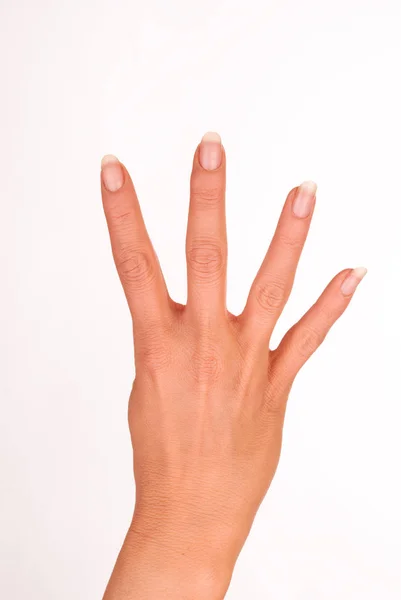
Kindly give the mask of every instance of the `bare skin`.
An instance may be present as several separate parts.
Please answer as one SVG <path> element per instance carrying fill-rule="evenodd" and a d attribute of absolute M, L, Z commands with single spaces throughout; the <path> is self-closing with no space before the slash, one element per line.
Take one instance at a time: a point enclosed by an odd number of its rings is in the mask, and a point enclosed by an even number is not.
<path fill-rule="evenodd" d="M 115 261 L 132 316 L 134 333 L 136 375 L 129 403 L 129 423 L 134 453 L 136 500 L 132 522 L 105 593 L 104 600 L 148 600 L 163 599 L 220 600 L 225 596 L 237 557 L 248 535 L 257 510 L 269 487 L 276 470 L 280 455 L 283 425 L 288 396 L 296 374 L 322 342 L 331 327 L 347 307 L 366 270 L 361 268 L 344 270 L 334 277 L 315 304 L 288 332 L 275 350 L 269 348 L 270 337 L 290 294 L 297 266 L 310 224 L 316 199 L 316 185 L 309 181 L 291 190 L 286 200 L 271 245 L 252 285 L 243 313 L 235 317 L 226 309 L 226 273 L 227 251 L 225 212 L 225 153 L 218 134 L 205 134 L 195 153 L 190 185 L 190 201 L 186 245 L 188 284 L 188 300 L 185 306 L 174 302 L 169 296 L 159 263 L 145 228 L 134 186 L 126 169 L 115 157 L 107 156 L 102 161 L 102 197 Z"/>

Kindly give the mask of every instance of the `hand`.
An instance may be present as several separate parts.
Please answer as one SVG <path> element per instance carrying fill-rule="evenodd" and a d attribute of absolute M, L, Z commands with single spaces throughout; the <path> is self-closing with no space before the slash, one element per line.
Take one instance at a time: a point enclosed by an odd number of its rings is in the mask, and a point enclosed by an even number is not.
<path fill-rule="evenodd" d="M 169 296 L 157 257 L 147 234 L 132 181 L 124 166 L 115 157 L 107 156 L 102 161 L 102 194 L 115 262 L 133 319 L 136 374 L 129 405 L 129 422 L 134 452 L 136 503 L 132 523 L 104 598 L 222 598 L 227 590 L 235 562 L 248 534 L 257 510 L 270 485 L 279 460 L 283 424 L 288 395 L 297 372 L 322 342 L 330 328 L 347 307 L 366 269 L 346 269 L 334 277 L 315 304 L 285 336 L 276 350 L 269 350 L 270 337 L 290 294 L 297 266 L 310 224 L 315 203 L 316 184 L 307 182 L 291 190 L 286 200 L 271 245 L 252 285 L 244 311 L 238 316 L 228 313 L 225 302 L 227 251 L 225 208 L 225 152 L 218 135 L 208 133 L 195 152 L 190 188 L 190 202 L 186 244 L 188 295 L 186 306 L 174 302 Z"/>

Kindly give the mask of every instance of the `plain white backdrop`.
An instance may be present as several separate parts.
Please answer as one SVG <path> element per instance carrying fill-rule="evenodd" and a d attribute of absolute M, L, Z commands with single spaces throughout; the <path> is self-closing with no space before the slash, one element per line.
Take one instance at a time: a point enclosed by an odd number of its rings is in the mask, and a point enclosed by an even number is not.
<path fill-rule="evenodd" d="M 276 331 L 275 343 L 314 301 L 334 274 L 345 267 L 366 266 L 369 271 L 349 308 L 296 380 L 288 407 L 281 464 L 239 560 L 227 598 L 262 600 L 397 600 L 401 597 L 400 384 L 400 264 L 401 16 L 400 0 L 198 0 L 12 0 L 0 0 L 0 149 L 1 201 L 0 238 L 1 283 L 0 554 L 1 597 L 8 600 L 100 600 L 130 520 L 134 498 L 131 451 L 126 414 L 133 369 L 130 315 L 113 265 L 100 197 L 99 178 L 101 155 L 113 152 L 128 166 L 136 186 L 145 219 L 174 299 L 185 303 L 186 285 L 184 245 L 192 155 L 205 130 L 220 132 L 228 157 L 229 310 L 239 313 L 269 242 L 287 192 L 306 178 L 318 182 L 316 211 L 291 298 Z"/>

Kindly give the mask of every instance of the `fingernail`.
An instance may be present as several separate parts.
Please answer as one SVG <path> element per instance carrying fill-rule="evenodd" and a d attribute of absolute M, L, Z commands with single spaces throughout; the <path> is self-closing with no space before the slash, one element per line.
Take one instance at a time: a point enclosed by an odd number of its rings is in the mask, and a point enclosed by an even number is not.
<path fill-rule="evenodd" d="M 107 155 L 102 158 L 101 165 L 102 177 L 104 185 L 108 191 L 113 192 L 118 191 L 122 186 L 124 181 L 124 177 L 122 167 L 120 161 L 113 155 Z"/>
<path fill-rule="evenodd" d="M 367 269 L 363 267 L 359 267 L 352 270 L 348 275 L 343 282 L 341 287 L 341 291 L 343 295 L 348 296 L 354 293 L 357 287 L 366 274 L 367 273 Z"/>
<path fill-rule="evenodd" d="M 201 141 L 199 157 L 200 163 L 203 168 L 207 170 L 215 170 L 220 166 L 222 158 L 222 151 L 221 138 L 219 134 L 214 132 L 207 132 L 203 137 Z"/>
<path fill-rule="evenodd" d="M 307 217 L 311 213 L 313 206 L 316 193 L 317 187 L 316 183 L 312 181 L 305 181 L 299 185 L 294 201 L 292 209 L 295 216 L 299 218 L 303 218 Z"/>

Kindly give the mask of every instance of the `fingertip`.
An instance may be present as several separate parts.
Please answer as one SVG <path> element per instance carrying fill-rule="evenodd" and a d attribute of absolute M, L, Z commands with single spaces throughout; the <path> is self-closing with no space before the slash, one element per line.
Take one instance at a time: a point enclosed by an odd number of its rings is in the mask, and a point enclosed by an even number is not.
<path fill-rule="evenodd" d="M 296 218 L 303 219 L 308 217 L 312 214 L 315 203 L 316 198 L 317 184 L 313 181 L 308 180 L 301 183 L 298 187 L 295 196 L 293 200 L 292 207 L 293 214 Z"/>
<path fill-rule="evenodd" d="M 115 192 L 121 189 L 124 183 L 124 170 L 122 165 L 116 155 L 108 154 L 102 157 L 101 164 L 101 175 L 103 184 L 105 188 L 108 192 Z"/>
<path fill-rule="evenodd" d="M 364 267 L 356 267 L 358 268 L 351 269 L 343 281 L 340 288 L 343 295 L 347 297 L 352 295 L 356 290 L 358 286 L 367 273 L 367 269 Z"/>
<path fill-rule="evenodd" d="M 201 140 L 201 143 L 216 143 L 221 145 L 221 137 L 218 133 L 213 131 L 209 131 L 204 134 Z"/>
<path fill-rule="evenodd" d="M 222 168 L 225 161 L 225 152 L 222 144 L 221 137 L 217 132 L 209 131 L 203 135 L 195 153 L 195 161 L 202 170 L 211 171 L 218 171 Z"/>
<path fill-rule="evenodd" d="M 354 275 L 360 280 L 361 280 L 364 278 L 368 271 L 368 269 L 364 267 L 356 267 L 358 268 L 354 268 L 353 271 Z"/>
<path fill-rule="evenodd" d="M 118 158 L 115 155 L 111 154 L 105 154 L 101 160 L 101 168 L 103 169 L 106 165 L 114 163 L 118 163 L 120 162 Z"/>
<path fill-rule="evenodd" d="M 316 195 L 317 189 L 317 183 L 311 180 L 306 180 L 301 183 L 299 187 L 306 191 L 310 194 L 312 195 Z"/>

